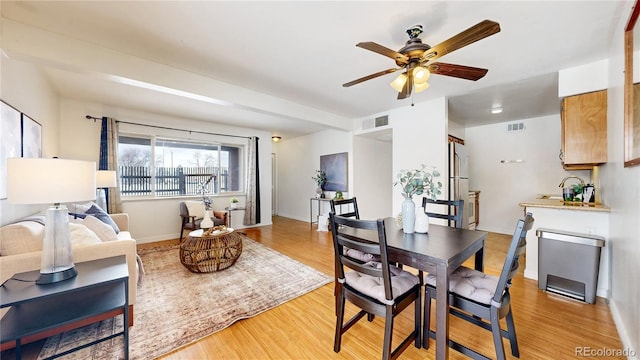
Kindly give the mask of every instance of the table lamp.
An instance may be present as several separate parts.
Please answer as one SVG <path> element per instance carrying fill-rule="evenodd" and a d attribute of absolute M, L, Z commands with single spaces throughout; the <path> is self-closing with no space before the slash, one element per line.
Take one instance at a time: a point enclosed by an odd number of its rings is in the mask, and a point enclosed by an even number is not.
<path fill-rule="evenodd" d="M 106 170 L 98 170 L 96 173 L 96 201 L 97 205 L 103 209 L 108 212 L 108 205 L 106 201 L 106 195 L 105 188 L 109 188 L 116 187 L 117 184 L 116 171 Z"/>
<path fill-rule="evenodd" d="M 67 207 L 60 203 L 90 200 L 94 200 L 96 193 L 96 177 L 95 162 L 62 159 L 34 158 L 8 158 L 7 163 L 7 186 L 8 202 L 12 204 L 54 204 L 46 210 L 45 233 L 43 243 L 40 276 L 35 284 L 47 284 L 67 280 L 77 275 L 72 256 L 68 214 Z"/>

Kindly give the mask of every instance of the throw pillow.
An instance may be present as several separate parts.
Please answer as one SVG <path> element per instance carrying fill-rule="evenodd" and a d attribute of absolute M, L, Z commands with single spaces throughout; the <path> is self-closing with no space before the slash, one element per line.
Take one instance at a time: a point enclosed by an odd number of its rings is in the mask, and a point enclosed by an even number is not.
<path fill-rule="evenodd" d="M 120 230 L 117 225 L 106 212 L 96 205 L 92 205 L 85 213 L 86 214 L 92 215 L 99 219 L 101 221 L 111 226 L 115 232 L 116 234 L 120 232 Z"/>
<path fill-rule="evenodd" d="M 24 221 L 0 227 L 0 256 L 6 256 L 42 250 L 42 244 L 44 236 L 44 226 L 34 221 Z"/>
<path fill-rule="evenodd" d="M 80 224 L 74 223 L 69 223 L 71 245 L 73 246 L 81 244 L 95 244 L 101 242 L 98 236 L 94 232 L 90 230 L 85 226 Z"/>
<path fill-rule="evenodd" d="M 87 216 L 83 219 L 76 219 L 70 220 L 71 223 L 83 225 L 97 235 L 99 239 L 103 242 L 113 241 L 118 240 L 118 236 L 116 234 L 114 230 L 110 225 L 106 224 L 98 219 L 94 216 L 84 214 Z"/>
<path fill-rule="evenodd" d="M 198 219 L 202 219 L 204 217 L 205 207 L 203 203 L 199 201 L 185 201 L 189 215 L 194 216 Z"/>

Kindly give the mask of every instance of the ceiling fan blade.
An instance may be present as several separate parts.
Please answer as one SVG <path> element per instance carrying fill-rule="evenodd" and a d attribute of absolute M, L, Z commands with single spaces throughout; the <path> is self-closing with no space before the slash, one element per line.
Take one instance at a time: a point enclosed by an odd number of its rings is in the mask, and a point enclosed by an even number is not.
<path fill-rule="evenodd" d="M 398 93 L 398 95 L 397 99 L 404 99 L 410 96 L 413 86 L 413 76 L 409 75 L 405 84 L 403 87 L 402 91 Z"/>
<path fill-rule="evenodd" d="M 488 69 L 467 66 L 461 65 L 438 62 L 427 65 L 428 71 L 434 74 L 449 76 L 469 80 L 476 81 L 480 79 L 485 76 L 488 71 Z"/>
<path fill-rule="evenodd" d="M 389 69 L 385 70 L 372 74 L 366 76 L 349 82 L 342 85 L 344 87 L 349 87 L 368 80 L 384 75 L 392 73 L 399 70 L 401 70 L 404 68 L 391 68 L 393 69 Z"/>
<path fill-rule="evenodd" d="M 438 58 L 470 44 L 499 32 L 500 32 L 500 25 L 493 21 L 485 20 L 477 24 L 448 39 L 443 42 L 432 47 L 429 50 L 425 51 L 420 60 L 421 63 L 432 61 Z"/>
<path fill-rule="evenodd" d="M 383 46 L 373 42 L 359 42 L 356 46 L 388 57 L 396 61 L 396 63 L 400 66 L 409 62 L 408 57 L 402 54 Z"/>

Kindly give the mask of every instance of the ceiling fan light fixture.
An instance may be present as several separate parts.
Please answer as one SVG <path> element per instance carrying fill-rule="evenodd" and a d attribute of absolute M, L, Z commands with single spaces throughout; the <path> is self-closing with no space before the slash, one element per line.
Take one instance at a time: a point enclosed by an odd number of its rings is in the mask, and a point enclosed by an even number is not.
<path fill-rule="evenodd" d="M 428 69 L 424 67 L 420 66 L 418 66 L 413 69 L 413 76 L 414 84 L 419 84 L 426 83 L 430 77 L 430 73 Z"/>
<path fill-rule="evenodd" d="M 414 88 L 416 93 L 419 93 L 427 89 L 430 86 L 426 81 L 422 83 L 416 83 L 414 86 Z"/>
<path fill-rule="evenodd" d="M 404 86 L 407 81 L 408 77 L 407 77 L 406 73 L 402 73 L 394 80 L 390 83 L 390 86 L 398 92 L 402 91 Z"/>

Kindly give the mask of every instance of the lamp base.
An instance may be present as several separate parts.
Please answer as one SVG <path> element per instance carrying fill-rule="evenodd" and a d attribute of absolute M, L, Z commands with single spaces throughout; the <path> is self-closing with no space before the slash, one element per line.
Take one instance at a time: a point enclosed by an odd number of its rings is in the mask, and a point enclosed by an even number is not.
<path fill-rule="evenodd" d="M 36 284 L 40 285 L 54 283 L 64 281 L 72 278 L 76 276 L 77 274 L 75 267 L 72 267 L 58 272 L 48 273 L 40 273 L 40 277 L 36 280 Z"/>

